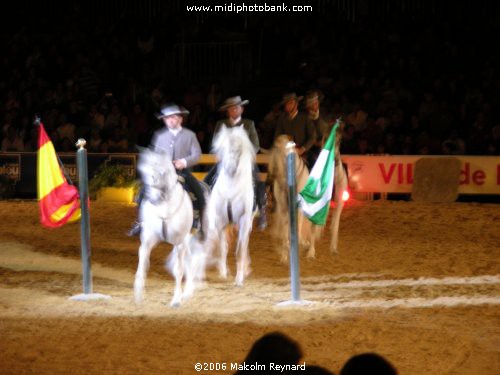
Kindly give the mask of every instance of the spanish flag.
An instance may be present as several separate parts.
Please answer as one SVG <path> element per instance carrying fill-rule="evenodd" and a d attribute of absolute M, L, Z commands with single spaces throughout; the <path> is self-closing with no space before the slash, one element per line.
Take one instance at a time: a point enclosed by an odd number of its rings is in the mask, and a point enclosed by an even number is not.
<path fill-rule="evenodd" d="M 53 228 L 61 226 L 68 222 L 72 222 L 80 219 L 80 205 L 78 189 L 67 182 L 60 165 L 53 145 L 46 132 L 42 123 L 39 123 L 39 136 L 37 166 L 37 194 L 40 210 L 40 217 L 42 225 Z"/>

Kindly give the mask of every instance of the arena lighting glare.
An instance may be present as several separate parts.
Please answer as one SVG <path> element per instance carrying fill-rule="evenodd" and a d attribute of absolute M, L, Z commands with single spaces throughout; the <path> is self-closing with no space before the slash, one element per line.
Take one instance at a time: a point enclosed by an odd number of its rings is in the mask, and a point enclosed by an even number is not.
<path fill-rule="evenodd" d="M 344 202 L 348 201 L 349 197 L 350 199 L 350 194 L 348 190 L 344 190 L 342 194 L 342 199 Z"/>

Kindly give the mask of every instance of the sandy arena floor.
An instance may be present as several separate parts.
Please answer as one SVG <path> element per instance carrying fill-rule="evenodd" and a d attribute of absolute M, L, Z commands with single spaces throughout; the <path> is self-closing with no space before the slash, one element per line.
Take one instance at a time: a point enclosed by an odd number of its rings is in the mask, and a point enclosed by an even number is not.
<path fill-rule="evenodd" d="M 44 229 L 39 223 L 37 203 L 32 201 L 1 201 L 0 209 L 0 374 L 195 374 L 196 362 L 229 363 L 241 362 L 254 341 L 264 333 L 276 330 L 284 332 L 301 343 L 306 364 L 318 364 L 337 372 L 349 357 L 360 352 L 374 351 L 387 357 L 402 374 L 500 374 L 500 206 L 493 204 L 459 203 L 449 204 L 426 204 L 411 202 L 349 202 L 343 214 L 340 231 L 339 256 L 328 255 L 328 235 L 318 244 L 316 261 L 309 261 L 301 254 L 302 297 L 314 303 L 305 307 L 281 307 L 276 304 L 291 298 L 288 267 L 281 264 L 269 231 L 253 233 L 249 244 L 253 271 L 243 288 L 233 287 L 233 280 L 220 280 L 214 270 L 208 272 L 208 282 L 178 310 L 168 306 L 173 290 L 173 279 L 163 268 L 170 246 L 164 244 L 153 250 L 144 303 L 138 307 L 133 301 L 133 279 L 137 263 L 138 239 L 124 236 L 135 217 L 135 207 L 92 201 L 91 211 L 92 265 L 94 292 L 110 295 L 110 300 L 78 302 L 67 299 L 82 292 L 79 224 L 71 224 L 55 230 Z M 235 262 L 231 255 L 228 265 L 234 276 Z M 199 374 L 232 373 L 228 370 L 217 372 L 203 371 Z"/>

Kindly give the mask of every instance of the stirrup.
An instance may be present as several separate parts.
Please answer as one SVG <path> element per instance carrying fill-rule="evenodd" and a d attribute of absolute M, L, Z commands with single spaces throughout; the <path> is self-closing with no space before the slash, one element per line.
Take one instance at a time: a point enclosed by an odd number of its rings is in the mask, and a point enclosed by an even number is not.
<path fill-rule="evenodd" d="M 259 210 L 259 215 L 257 219 L 257 225 L 258 229 L 262 231 L 266 229 L 267 225 L 267 220 L 266 215 L 265 208 L 261 208 L 263 209 Z"/>
<path fill-rule="evenodd" d="M 139 235 L 141 231 L 141 223 L 139 222 L 135 222 L 130 230 L 127 232 L 127 236 L 131 237 Z"/>

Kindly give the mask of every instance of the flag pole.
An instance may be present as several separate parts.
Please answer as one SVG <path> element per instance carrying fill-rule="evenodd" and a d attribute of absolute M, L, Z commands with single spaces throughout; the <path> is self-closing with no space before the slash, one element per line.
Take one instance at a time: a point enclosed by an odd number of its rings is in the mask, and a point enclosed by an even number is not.
<path fill-rule="evenodd" d="M 71 297 L 70 299 L 75 300 L 109 299 L 112 297 L 103 294 L 93 293 L 91 265 L 90 234 L 89 205 L 88 182 L 87 152 L 85 148 L 86 143 L 85 139 L 80 138 L 76 143 L 77 151 L 77 165 L 79 180 L 79 188 L 81 211 L 81 253 L 82 263 L 83 285 L 83 294 Z"/>
<path fill-rule="evenodd" d="M 288 142 L 286 146 L 287 152 L 287 180 L 288 192 L 289 214 L 290 253 L 290 270 L 292 297 L 292 300 L 278 303 L 278 306 L 297 305 L 307 305 L 312 302 L 301 300 L 300 295 L 300 277 L 299 264 L 298 243 L 297 214 L 298 206 L 296 186 L 296 153 L 295 148 L 296 144 L 293 142 Z"/>
<path fill-rule="evenodd" d="M 298 247 L 297 212 L 297 200 L 295 166 L 295 161 L 296 155 L 294 142 L 288 142 L 286 146 L 287 152 L 287 181 L 288 191 L 289 213 L 290 252 L 290 270 L 291 278 L 292 300 L 295 301 L 300 301 L 300 275 L 299 270 Z"/>
<path fill-rule="evenodd" d="M 87 156 L 87 152 L 85 148 L 86 142 L 84 139 L 79 139 L 76 144 L 78 148 L 77 153 L 77 165 L 79 177 L 79 188 L 81 207 L 81 250 L 83 279 L 83 289 L 85 294 L 91 294 L 93 290 L 92 286 L 91 265 L 90 234 L 90 227 L 88 205 L 88 177 Z"/>

